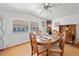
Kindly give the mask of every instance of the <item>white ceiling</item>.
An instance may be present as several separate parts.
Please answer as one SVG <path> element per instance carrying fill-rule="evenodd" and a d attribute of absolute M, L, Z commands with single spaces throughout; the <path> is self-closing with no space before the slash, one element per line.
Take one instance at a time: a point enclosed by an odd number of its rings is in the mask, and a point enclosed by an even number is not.
<path fill-rule="evenodd" d="M 43 18 L 49 19 L 53 18 L 51 19 L 56 18 L 72 15 L 77 14 L 79 13 L 79 3 L 55 3 L 55 6 L 49 9 L 52 11 L 51 15 L 49 14 L 50 15 L 40 14 L 40 12 L 44 9 L 42 3 L 0 3 L 0 9 L 3 9 L 11 11 L 9 10 L 14 11 L 20 12 L 27 13 Z"/>

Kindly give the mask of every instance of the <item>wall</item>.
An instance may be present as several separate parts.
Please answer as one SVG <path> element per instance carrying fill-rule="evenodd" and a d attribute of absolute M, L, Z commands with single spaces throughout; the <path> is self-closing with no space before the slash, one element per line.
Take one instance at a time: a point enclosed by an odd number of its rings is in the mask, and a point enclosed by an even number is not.
<path fill-rule="evenodd" d="M 74 15 L 68 16 L 58 18 L 52 19 L 52 25 L 53 23 L 52 27 L 53 25 L 53 31 L 54 29 L 59 30 L 59 27 L 55 27 L 54 24 L 56 22 L 60 22 L 60 25 L 71 24 L 76 24 L 77 25 L 76 28 L 76 39 L 79 40 L 79 14 Z"/>
<path fill-rule="evenodd" d="M 59 19 L 61 18 L 56 18 L 52 20 L 52 30 L 58 30 L 59 32 L 59 26 L 55 27 L 55 25 L 53 25 L 57 22 L 59 22 L 61 25 L 62 21 L 62 20 Z"/>
<path fill-rule="evenodd" d="M 5 35 L 3 36 L 4 44 L 4 48 L 5 48 L 19 44 L 26 42 L 30 41 L 29 40 L 29 38 L 28 33 L 24 32 L 20 33 L 13 33 L 12 30 L 13 27 L 12 26 L 13 24 L 12 23 L 13 19 L 24 20 L 28 21 L 30 24 L 30 21 L 38 22 L 39 23 L 39 27 L 42 31 L 41 22 L 46 20 L 42 19 L 41 19 L 37 17 L 24 13 L 16 12 L 3 10 L 0 10 L 0 15 L 4 16 L 3 17 L 3 30 L 5 31 Z M 0 49 L 2 49 L 1 47 Z M 30 27 L 29 26 L 29 28 L 30 28 Z M 30 30 L 29 31 L 30 33 Z"/>

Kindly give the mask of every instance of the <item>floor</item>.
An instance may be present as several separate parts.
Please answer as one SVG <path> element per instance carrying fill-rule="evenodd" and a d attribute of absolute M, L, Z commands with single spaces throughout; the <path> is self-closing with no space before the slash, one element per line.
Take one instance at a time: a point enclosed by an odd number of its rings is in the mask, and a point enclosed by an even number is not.
<path fill-rule="evenodd" d="M 31 50 L 30 43 L 26 43 L 24 44 L 23 44 L 9 48 L 8 48 L 4 50 L 0 51 L 0 56 L 30 56 L 31 54 Z M 78 48 L 68 44 L 66 44 L 65 47 L 64 56 L 79 56 L 79 49 Z"/>

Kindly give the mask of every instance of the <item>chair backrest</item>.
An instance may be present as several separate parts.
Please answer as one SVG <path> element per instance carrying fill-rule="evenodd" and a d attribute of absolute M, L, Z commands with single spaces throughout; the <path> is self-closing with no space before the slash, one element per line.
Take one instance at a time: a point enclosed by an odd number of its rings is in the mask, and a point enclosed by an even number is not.
<path fill-rule="evenodd" d="M 37 43 L 36 38 L 36 36 L 32 33 L 29 34 L 30 38 L 31 46 L 32 52 L 37 53 L 35 54 L 39 55 Z"/>
<path fill-rule="evenodd" d="M 41 35 L 43 33 L 39 30 L 37 30 L 36 33 L 37 36 Z"/>
<path fill-rule="evenodd" d="M 57 30 L 53 30 L 53 34 L 56 34 L 57 32 Z"/>
<path fill-rule="evenodd" d="M 54 39 L 58 39 L 59 37 L 59 32 L 57 30 L 53 30 L 53 35 Z"/>
<path fill-rule="evenodd" d="M 66 37 L 65 33 L 60 34 L 62 33 L 60 33 L 59 44 L 60 47 L 63 52 L 64 50 Z"/>

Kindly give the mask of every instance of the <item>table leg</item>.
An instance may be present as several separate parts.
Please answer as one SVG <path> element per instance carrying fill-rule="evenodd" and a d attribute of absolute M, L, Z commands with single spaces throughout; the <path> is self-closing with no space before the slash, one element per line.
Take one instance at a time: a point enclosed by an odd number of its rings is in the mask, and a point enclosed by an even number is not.
<path fill-rule="evenodd" d="M 50 56 L 50 51 L 48 49 L 48 56 Z"/>
<path fill-rule="evenodd" d="M 50 46 L 52 45 L 48 44 L 47 49 L 48 47 L 48 51 L 47 52 L 49 57 L 51 52 L 50 51 Z"/>

